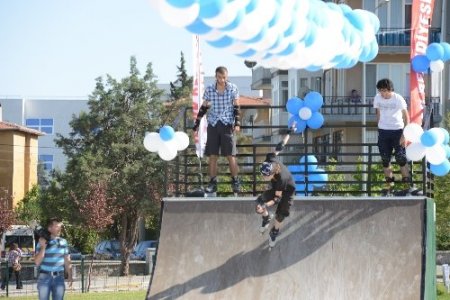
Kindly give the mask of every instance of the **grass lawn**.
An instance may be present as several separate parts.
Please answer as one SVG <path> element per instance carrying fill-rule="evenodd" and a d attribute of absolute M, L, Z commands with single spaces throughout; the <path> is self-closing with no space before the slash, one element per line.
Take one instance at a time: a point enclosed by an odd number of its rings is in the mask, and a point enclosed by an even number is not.
<path fill-rule="evenodd" d="M 146 290 L 142 291 L 138 291 L 118 292 L 92 292 L 83 294 L 79 293 L 66 293 L 64 299 L 67 300 L 145 300 Z M 37 296 L 29 296 L 25 297 L 14 297 L 9 299 L 28 300 L 35 300 Z"/>
<path fill-rule="evenodd" d="M 437 300 L 450 300 L 450 294 L 448 293 L 447 292 L 445 287 L 444 284 L 440 283 L 438 283 L 437 286 L 438 293 L 437 298 Z"/>

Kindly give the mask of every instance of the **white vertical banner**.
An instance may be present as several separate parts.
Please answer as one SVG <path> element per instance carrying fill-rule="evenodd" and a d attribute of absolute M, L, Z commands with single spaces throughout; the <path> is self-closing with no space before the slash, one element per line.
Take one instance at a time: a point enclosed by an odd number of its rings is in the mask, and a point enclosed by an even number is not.
<path fill-rule="evenodd" d="M 203 101 L 204 85 L 203 71 L 201 54 L 200 47 L 199 36 L 194 34 L 193 39 L 193 88 L 192 92 L 193 104 L 193 117 L 195 121 L 195 117 L 196 118 Z M 203 117 L 200 123 L 198 132 L 194 135 L 195 137 L 196 153 L 199 158 L 203 157 L 206 144 L 207 136 L 207 122 L 205 117 Z"/>

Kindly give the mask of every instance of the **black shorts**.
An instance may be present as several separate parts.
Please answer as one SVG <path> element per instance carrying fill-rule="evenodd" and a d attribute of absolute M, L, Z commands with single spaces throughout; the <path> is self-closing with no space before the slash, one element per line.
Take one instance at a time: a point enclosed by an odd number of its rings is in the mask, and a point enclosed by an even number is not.
<path fill-rule="evenodd" d="M 277 205 L 276 214 L 281 216 L 288 217 L 290 214 L 290 207 L 292 204 L 294 193 L 284 192 L 283 191 L 282 196 L 280 201 Z M 270 189 L 272 190 L 265 190 L 261 196 L 263 201 L 267 202 L 274 199 L 276 190 Z"/>
<path fill-rule="evenodd" d="M 390 159 L 394 150 L 395 157 L 406 155 L 405 149 L 400 143 L 401 138 L 403 133 L 403 129 L 395 130 L 389 130 L 379 129 L 378 142 L 378 146 L 381 157 L 389 158 Z"/>
<path fill-rule="evenodd" d="M 214 126 L 208 124 L 207 131 L 207 141 L 205 151 L 205 155 L 209 156 L 211 155 L 234 156 L 237 154 L 236 147 L 236 141 L 232 125 L 225 125 L 220 121 Z"/>

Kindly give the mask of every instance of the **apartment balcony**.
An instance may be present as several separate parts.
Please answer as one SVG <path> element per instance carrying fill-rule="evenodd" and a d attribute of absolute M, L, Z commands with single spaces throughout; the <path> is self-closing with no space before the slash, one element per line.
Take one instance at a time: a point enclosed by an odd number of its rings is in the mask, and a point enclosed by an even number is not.
<path fill-rule="evenodd" d="M 251 89 L 256 90 L 268 90 L 272 88 L 271 83 L 271 78 L 272 78 L 271 74 L 271 70 L 262 67 L 258 67 L 258 68 L 252 70 L 252 78 Z"/>
<path fill-rule="evenodd" d="M 384 54 L 393 53 L 406 54 L 410 53 L 411 35 L 411 28 L 381 28 L 376 35 L 376 37 L 379 47 L 379 53 Z M 437 42 L 441 42 L 441 28 L 430 28 L 429 33 L 429 43 Z"/>
<path fill-rule="evenodd" d="M 373 97 L 366 97 L 366 104 L 362 103 L 360 98 L 356 99 L 352 99 L 349 97 L 324 97 L 324 104 L 320 112 L 324 115 L 326 122 L 333 124 L 343 124 L 351 122 L 361 122 L 365 107 L 366 121 L 370 123 L 376 122 L 376 111 L 373 107 Z M 436 122 L 441 120 L 442 115 L 439 97 L 426 98 L 427 107 L 433 109 L 434 121 Z M 409 108 L 409 97 L 405 97 L 408 106 Z"/>

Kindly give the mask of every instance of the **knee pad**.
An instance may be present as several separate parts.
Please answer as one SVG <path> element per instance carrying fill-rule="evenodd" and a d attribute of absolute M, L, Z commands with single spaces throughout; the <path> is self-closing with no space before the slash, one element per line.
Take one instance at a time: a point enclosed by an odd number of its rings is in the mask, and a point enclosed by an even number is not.
<path fill-rule="evenodd" d="M 275 217 L 276 220 L 281 223 L 285 218 L 287 216 L 285 216 L 281 214 L 277 213 Z"/>
<path fill-rule="evenodd" d="M 381 158 L 383 167 L 387 168 L 388 167 L 389 167 L 391 159 L 391 155 L 385 154 L 381 154 Z"/>
<path fill-rule="evenodd" d="M 396 159 L 396 163 L 397 161 L 398 165 L 402 167 L 406 165 L 408 161 L 406 155 L 406 153 L 402 153 L 404 152 L 400 153 L 397 153 L 395 157 Z"/>

